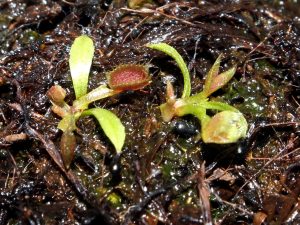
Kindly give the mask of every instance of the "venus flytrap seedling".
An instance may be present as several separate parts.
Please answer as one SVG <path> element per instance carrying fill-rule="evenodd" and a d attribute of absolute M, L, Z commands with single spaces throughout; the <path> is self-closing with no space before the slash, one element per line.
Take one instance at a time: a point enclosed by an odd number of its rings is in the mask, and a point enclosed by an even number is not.
<path fill-rule="evenodd" d="M 215 143 L 220 144 L 233 143 L 246 136 L 248 125 L 246 120 L 242 114 L 235 108 L 225 103 L 213 101 L 209 101 L 209 96 L 216 91 L 228 83 L 228 82 L 233 76 L 236 70 L 235 66 L 228 70 L 220 74 L 219 73 L 219 69 L 222 55 L 219 56 L 207 75 L 203 91 L 194 95 L 190 96 L 191 85 L 190 84 L 190 76 L 186 64 L 178 52 L 174 48 L 167 44 L 163 43 L 156 44 L 149 44 L 147 47 L 161 51 L 172 57 L 177 63 L 183 75 L 184 85 L 184 90 L 181 98 L 175 98 L 173 87 L 169 81 L 167 84 L 166 99 L 166 103 L 160 105 L 160 108 L 164 122 L 170 121 L 175 116 L 183 116 L 189 114 L 196 116 L 199 120 L 201 124 L 201 134 L 203 142 L 208 143 Z M 207 115 L 207 110 L 215 110 L 220 111 L 212 117 Z"/>
<path fill-rule="evenodd" d="M 75 40 L 71 47 L 69 62 L 72 80 L 75 92 L 76 98 L 71 107 L 64 100 L 66 92 L 60 85 L 55 85 L 49 89 L 47 94 L 52 104 L 52 111 L 62 118 L 57 127 L 63 132 L 60 144 L 61 154 L 66 167 L 68 169 L 74 157 L 76 145 L 75 131 L 77 130 L 76 123 L 80 117 L 87 116 L 93 116 L 96 118 L 105 134 L 114 146 L 117 152 L 120 153 L 125 140 L 125 129 L 120 120 L 116 115 L 106 109 L 96 108 L 88 109 L 89 104 L 95 101 L 112 96 L 126 90 L 134 90 L 139 89 L 149 84 L 150 80 L 148 72 L 144 67 L 137 65 L 123 65 L 108 74 L 110 89 L 106 85 L 102 85 L 95 89 L 87 93 L 88 81 L 91 66 L 94 53 L 94 45 L 92 39 L 84 35 L 75 39 Z"/>

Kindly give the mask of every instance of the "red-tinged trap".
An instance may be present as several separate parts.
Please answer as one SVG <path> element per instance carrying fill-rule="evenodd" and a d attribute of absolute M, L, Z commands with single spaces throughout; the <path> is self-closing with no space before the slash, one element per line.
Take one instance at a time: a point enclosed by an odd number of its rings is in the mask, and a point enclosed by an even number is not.
<path fill-rule="evenodd" d="M 119 91 L 134 90 L 141 89 L 146 86 L 151 82 L 151 79 L 148 70 L 145 66 L 133 64 L 125 64 L 119 66 L 115 69 L 107 74 L 108 83 L 111 89 Z"/>

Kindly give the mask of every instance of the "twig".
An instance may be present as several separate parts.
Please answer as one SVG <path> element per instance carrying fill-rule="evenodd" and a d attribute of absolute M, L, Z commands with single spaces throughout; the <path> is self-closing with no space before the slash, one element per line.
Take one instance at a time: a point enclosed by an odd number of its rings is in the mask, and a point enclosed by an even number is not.
<path fill-rule="evenodd" d="M 205 161 L 201 166 L 198 172 L 198 189 L 200 201 L 200 205 L 202 213 L 203 219 L 203 224 L 208 225 L 212 225 L 212 223 L 211 210 L 209 196 L 210 198 L 210 192 L 207 184 L 205 180 Z"/>
<path fill-rule="evenodd" d="M 26 140 L 28 137 L 26 133 L 20 132 L 22 133 L 16 134 L 11 134 L 4 137 L 4 140 L 7 142 L 11 143 L 23 140 Z"/>
<path fill-rule="evenodd" d="M 195 26 L 195 24 L 183 19 L 178 18 L 178 17 L 167 14 L 161 11 L 149 9 L 138 10 L 126 8 L 121 8 L 121 10 L 124 10 L 130 12 L 136 13 L 149 15 L 149 14 L 153 15 L 155 14 L 159 14 L 166 17 L 167 18 L 176 20 L 188 25 L 193 26 Z"/>

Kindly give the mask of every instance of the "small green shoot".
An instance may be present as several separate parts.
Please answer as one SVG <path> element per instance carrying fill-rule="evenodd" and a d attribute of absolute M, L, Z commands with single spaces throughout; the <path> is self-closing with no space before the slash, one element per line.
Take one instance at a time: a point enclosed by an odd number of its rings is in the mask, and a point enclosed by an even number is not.
<path fill-rule="evenodd" d="M 208 97 L 213 93 L 221 88 L 228 83 L 228 82 L 233 76 L 236 70 L 236 66 L 220 74 L 219 73 L 219 69 L 222 55 L 219 56 L 210 70 L 206 78 L 203 91 L 194 95 L 190 96 L 191 87 L 190 80 L 190 76 L 186 66 L 182 58 L 174 48 L 164 43 L 160 43 L 156 44 L 148 44 L 147 47 L 161 51 L 175 59 L 182 72 L 184 80 L 184 90 L 181 98 L 175 98 L 173 87 L 169 81 L 167 84 L 166 99 L 166 103 L 159 106 L 162 114 L 163 120 L 167 122 L 171 120 L 175 116 L 183 116 L 189 114 L 196 116 L 201 124 L 201 134 L 203 142 L 208 143 L 224 144 L 237 142 L 241 138 L 246 136 L 248 125 L 246 120 L 242 114 L 235 108 L 225 103 L 213 101 L 209 101 Z M 211 118 L 206 112 L 208 110 L 215 110 L 220 111 Z"/>
<path fill-rule="evenodd" d="M 220 74 L 219 73 L 219 69 L 222 56 L 222 53 L 216 60 L 209 72 L 206 78 L 206 80 L 203 92 L 205 98 L 209 96 L 216 91 L 221 88 L 228 83 L 235 73 L 236 69 L 236 67 L 235 66 L 228 70 Z"/>
<path fill-rule="evenodd" d="M 58 125 L 58 128 L 63 131 L 62 137 L 60 143 L 62 157 L 66 168 L 68 169 L 75 155 L 76 143 L 75 131 L 77 130 L 76 123 L 82 116 L 93 116 L 96 118 L 105 134 L 114 146 L 117 152 L 120 153 L 124 144 L 125 138 L 125 129 L 120 120 L 115 114 L 105 109 L 97 108 L 88 109 L 89 104 L 95 101 L 112 96 L 119 93 L 124 90 L 119 90 L 102 85 L 87 93 L 88 85 L 88 80 L 94 52 L 94 45 L 92 39 L 84 35 L 83 36 L 77 37 L 71 47 L 69 63 L 72 80 L 75 92 L 76 98 L 73 102 L 72 106 L 68 105 L 64 100 L 66 92 L 61 86 L 57 85 L 52 86 L 47 93 L 48 96 L 52 104 L 52 111 L 62 118 Z M 134 88 L 138 89 L 143 87 L 150 83 L 149 75 L 148 73 L 144 75 L 148 81 L 143 83 L 143 86 L 137 86 Z M 127 76 L 121 73 L 118 82 L 122 82 L 122 75 Z"/>

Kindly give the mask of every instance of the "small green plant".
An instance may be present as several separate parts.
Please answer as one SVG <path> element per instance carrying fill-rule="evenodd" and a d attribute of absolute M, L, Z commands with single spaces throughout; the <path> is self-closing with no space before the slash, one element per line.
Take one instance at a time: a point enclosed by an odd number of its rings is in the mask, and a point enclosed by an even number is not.
<path fill-rule="evenodd" d="M 201 124 L 201 134 L 203 142 L 208 143 L 215 143 L 220 144 L 233 143 L 246 136 L 248 125 L 246 120 L 242 114 L 235 108 L 225 103 L 214 101 L 209 101 L 209 96 L 222 87 L 232 78 L 236 70 L 235 66 L 228 70 L 220 74 L 219 73 L 219 69 L 222 55 L 219 56 L 207 75 L 203 91 L 194 95 L 190 96 L 191 89 L 190 76 L 186 65 L 180 54 L 172 47 L 165 43 L 160 43 L 156 44 L 148 44 L 147 47 L 161 51 L 172 57 L 177 63 L 183 75 L 184 85 L 183 93 L 181 98 L 175 98 L 173 87 L 169 81 L 167 84 L 166 99 L 166 103 L 160 105 L 160 108 L 164 122 L 170 121 L 175 116 L 183 116 L 189 114 L 196 116 Z M 211 117 L 207 114 L 207 110 L 214 110 L 221 111 Z"/>
<path fill-rule="evenodd" d="M 94 45 L 92 39 L 85 35 L 77 37 L 71 47 L 70 54 L 69 63 L 72 80 L 75 92 L 76 98 L 71 107 L 64 100 L 67 92 L 59 85 L 55 85 L 50 88 L 47 94 L 52 104 L 52 111 L 62 118 L 58 125 L 58 128 L 63 131 L 60 143 L 61 154 L 66 168 L 68 169 L 74 157 L 76 145 L 76 140 L 74 132 L 77 130 L 76 123 L 80 117 L 87 116 L 93 116 L 96 118 L 105 134 L 113 144 L 117 152 L 120 153 L 125 140 L 125 129 L 120 120 L 116 115 L 106 109 L 98 108 L 89 109 L 88 107 L 90 103 L 108 97 L 112 96 L 126 90 L 135 90 L 146 86 L 150 81 L 148 71 L 143 67 L 138 65 L 134 66 L 135 70 L 131 75 L 131 80 L 126 79 L 126 71 L 118 70 L 118 73 L 114 73 L 110 74 L 112 80 L 115 80 L 109 83 L 110 87 L 109 89 L 106 85 L 102 85 L 95 89 L 87 93 L 89 75 L 94 53 Z M 130 81 L 136 78 L 134 75 L 138 72 L 138 79 L 132 82 Z M 117 89 L 113 87 L 118 86 L 122 86 L 122 89 Z M 125 64 L 122 68 L 127 68 Z M 115 75 L 119 78 L 114 79 Z M 140 82 L 140 85 L 135 83 Z"/>

